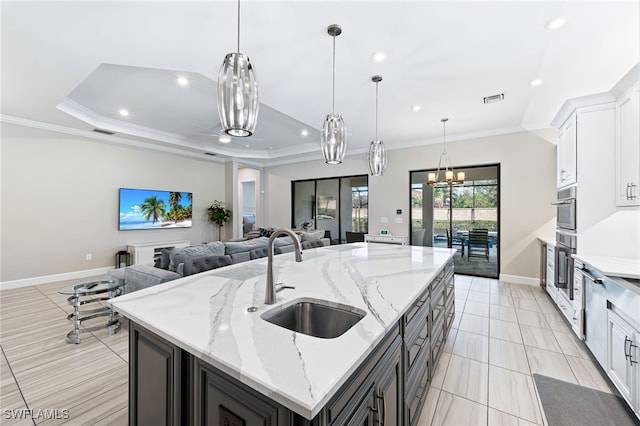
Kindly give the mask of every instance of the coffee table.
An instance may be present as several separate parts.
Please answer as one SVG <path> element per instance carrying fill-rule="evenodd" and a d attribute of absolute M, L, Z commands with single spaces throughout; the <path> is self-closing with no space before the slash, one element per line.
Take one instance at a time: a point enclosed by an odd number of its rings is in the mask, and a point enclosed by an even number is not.
<path fill-rule="evenodd" d="M 86 310 L 79 309 L 87 304 L 105 301 L 120 295 L 124 284 L 124 280 L 116 279 L 112 280 L 103 280 L 77 284 L 65 287 L 57 291 L 61 294 L 70 295 L 66 300 L 74 307 L 74 311 L 67 316 L 67 319 L 73 323 L 73 329 L 67 335 L 67 342 L 77 344 L 81 343 L 80 334 L 98 330 L 108 328 L 111 334 L 117 332 L 121 326 L 118 313 L 112 310 L 110 306 L 104 305 L 98 308 Z M 106 323 L 88 327 L 82 327 L 82 322 L 88 320 L 96 318 L 107 315 L 108 319 Z"/>

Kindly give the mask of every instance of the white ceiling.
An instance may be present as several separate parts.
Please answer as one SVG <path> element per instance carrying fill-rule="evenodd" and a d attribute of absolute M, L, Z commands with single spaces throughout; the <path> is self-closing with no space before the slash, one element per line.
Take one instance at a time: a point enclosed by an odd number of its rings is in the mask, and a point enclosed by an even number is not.
<path fill-rule="evenodd" d="M 216 102 L 217 74 L 225 54 L 236 49 L 236 1 L 128 1 L 41 2 L 1 1 L 2 82 L 2 121 L 29 125 L 198 156 L 206 152 L 218 154 L 211 159 L 237 157 L 250 164 L 271 165 L 320 157 L 319 132 L 325 115 L 331 112 L 332 41 L 325 28 L 337 22 L 344 30 L 336 40 L 336 112 L 343 116 L 349 132 L 347 156 L 365 153 L 375 131 L 375 86 L 370 77 L 378 73 L 384 77 L 379 87 L 379 135 L 389 149 L 442 142 L 441 117 L 448 117 L 447 140 L 546 128 L 565 99 L 609 90 L 640 59 L 639 1 L 555 1 L 551 2 L 495 1 L 290 1 L 242 0 L 240 50 L 250 57 L 258 73 L 261 107 L 255 136 L 221 144 L 215 134 L 219 127 Z M 545 23 L 556 17 L 566 18 L 566 26 L 554 31 L 544 29 Z M 504 102 L 484 105 L 482 97 L 504 93 Z M 176 76 L 189 76 L 190 86 L 182 87 L 176 84 Z M 386 52 L 386 61 L 377 63 L 371 58 L 376 51 Z M 109 137 L 92 132 L 96 127 L 117 133 Z M 117 113 L 123 106 L 131 112 L 125 119 Z M 537 88 L 527 83 L 535 78 L 543 81 Z M 412 104 L 421 106 L 419 113 L 411 110 Z M 303 128 L 310 132 L 305 138 L 300 132 Z"/>

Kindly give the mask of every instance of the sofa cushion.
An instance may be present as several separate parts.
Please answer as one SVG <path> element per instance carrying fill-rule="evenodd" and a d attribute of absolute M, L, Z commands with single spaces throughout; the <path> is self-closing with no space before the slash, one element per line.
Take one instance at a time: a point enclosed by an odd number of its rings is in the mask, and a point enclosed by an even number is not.
<path fill-rule="evenodd" d="M 285 235 L 285 236 L 277 238 L 274 241 L 274 247 L 281 247 L 289 245 L 293 245 L 294 243 L 291 237 Z"/>
<path fill-rule="evenodd" d="M 317 240 L 311 240 L 303 241 L 301 244 L 303 249 L 309 249 L 327 246 L 329 243 L 328 239 L 319 239 Z"/>
<path fill-rule="evenodd" d="M 190 259 L 184 262 L 182 269 L 183 271 L 183 276 L 187 276 L 206 271 L 229 265 L 232 263 L 231 257 L 225 255 L 221 256 L 217 255 L 206 256 Z"/>
<path fill-rule="evenodd" d="M 225 245 L 223 242 L 219 241 L 213 241 L 215 242 L 210 242 L 206 244 L 207 249 L 211 252 L 210 255 L 213 256 L 224 256 L 225 254 Z"/>
<path fill-rule="evenodd" d="M 252 250 L 249 252 L 251 261 L 252 260 L 265 257 L 269 256 L 268 255 L 268 252 L 267 247 L 261 247 Z"/>
<path fill-rule="evenodd" d="M 228 242 L 224 243 L 225 247 L 225 254 L 230 255 L 245 252 L 249 252 L 254 249 L 261 247 L 266 247 L 269 238 L 264 237 L 260 237 L 249 240 L 244 241 Z"/>
<path fill-rule="evenodd" d="M 245 252 L 234 253 L 230 255 L 233 264 L 244 262 L 251 260 L 249 251 L 245 251 Z"/>
<path fill-rule="evenodd" d="M 191 246 L 180 248 L 175 248 L 170 251 L 170 258 L 169 271 L 176 272 L 179 264 L 184 262 L 189 259 L 195 257 L 200 257 L 213 254 L 205 244 L 200 246 Z"/>
<path fill-rule="evenodd" d="M 172 249 L 165 248 L 161 250 L 160 256 L 159 256 L 155 259 L 154 266 L 161 269 L 168 270 L 169 270 L 170 260 L 170 254 Z"/>
<path fill-rule="evenodd" d="M 292 244 L 288 245 L 283 245 L 279 247 L 275 247 L 274 250 L 274 254 L 280 254 L 292 252 L 295 250 L 295 246 Z"/>
<path fill-rule="evenodd" d="M 119 269 L 115 269 L 108 272 L 108 275 L 120 277 L 122 274 L 125 280 L 124 293 L 128 293 L 142 289 L 179 278 L 180 278 L 180 274 L 148 265 L 139 264 Z"/>
<path fill-rule="evenodd" d="M 324 237 L 325 231 L 323 230 L 314 230 L 316 231 L 304 232 L 300 233 L 300 238 L 301 242 L 307 241 L 318 240 L 319 240 Z"/>

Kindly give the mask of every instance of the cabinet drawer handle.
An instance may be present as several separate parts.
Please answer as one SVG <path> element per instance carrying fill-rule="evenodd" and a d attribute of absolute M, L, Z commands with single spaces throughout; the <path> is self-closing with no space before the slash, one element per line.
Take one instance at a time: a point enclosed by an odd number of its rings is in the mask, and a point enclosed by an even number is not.
<path fill-rule="evenodd" d="M 631 200 L 635 200 L 636 196 L 634 195 L 635 191 L 634 189 L 636 186 L 632 181 L 629 185 L 629 199 Z"/>
<path fill-rule="evenodd" d="M 590 280 L 595 284 L 603 285 L 603 281 L 594 277 L 585 269 L 582 269 L 580 270 L 584 276 Z"/>
<path fill-rule="evenodd" d="M 381 390 L 379 395 L 377 394 L 375 395 L 376 401 L 376 409 L 375 411 L 379 413 L 378 420 L 378 425 L 380 426 L 384 426 L 385 423 L 386 411 L 384 396 L 384 392 Z M 380 401 L 382 401 L 382 409 L 380 409 Z"/>
<path fill-rule="evenodd" d="M 635 364 L 639 362 L 634 360 L 633 361 L 633 357 L 632 348 L 637 348 L 638 346 L 633 344 L 630 339 L 629 341 L 629 358 L 630 364 L 632 367 L 634 363 Z"/>

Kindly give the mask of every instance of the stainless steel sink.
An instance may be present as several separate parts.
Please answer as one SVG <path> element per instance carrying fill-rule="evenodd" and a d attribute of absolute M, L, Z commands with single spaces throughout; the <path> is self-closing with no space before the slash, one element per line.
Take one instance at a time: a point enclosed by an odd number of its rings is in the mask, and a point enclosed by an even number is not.
<path fill-rule="evenodd" d="M 264 313 L 260 318 L 271 323 L 299 333 L 321 338 L 332 338 L 339 337 L 352 327 L 366 315 L 364 311 L 350 306 L 314 299 L 304 299 L 283 308 L 278 308 Z"/>

